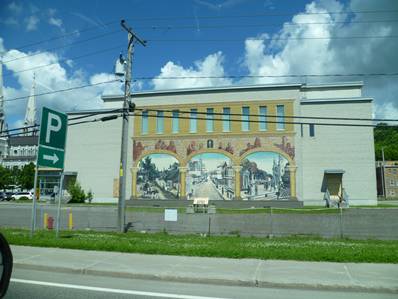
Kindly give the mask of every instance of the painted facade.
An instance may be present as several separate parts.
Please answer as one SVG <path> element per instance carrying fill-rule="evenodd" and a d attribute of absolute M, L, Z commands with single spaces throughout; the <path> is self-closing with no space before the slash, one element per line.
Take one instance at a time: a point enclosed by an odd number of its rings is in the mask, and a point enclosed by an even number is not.
<path fill-rule="evenodd" d="M 132 151 L 133 163 L 132 192 L 133 198 L 147 198 L 148 194 L 142 192 L 142 172 L 141 167 L 149 156 L 162 155 L 165 159 L 173 159 L 178 166 L 179 184 L 175 198 L 207 197 L 212 200 L 228 200 L 241 199 L 245 200 L 290 199 L 296 197 L 295 188 L 291 188 L 290 182 L 295 180 L 295 151 L 293 125 L 289 123 L 278 125 L 278 121 L 285 120 L 285 115 L 293 115 L 293 100 L 281 100 L 270 102 L 226 102 L 221 105 L 200 105 L 192 110 L 186 105 L 158 107 L 165 111 L 160 115 L 149 107 L 140 107 L 141 112 L 135 117 L 133 146 Z M 245 110 L 258 116 L 249 118 L 259 122 L 242 122 L 242 115 Z M 151 177 L 145 184 L 156 185 L 157 190 L 159 185 Z M 151 198 L 171 198 L 161 194 L 159 189 L 159 194 Z M 265 111 L 267 115 L 276 115 L 272 118 L 263 116 Z M 261 158 L 266 158 L 267 164 L 261 162 Z M 161 166 L 164 161 L 157 160 Z M 190 116 L 185 118 L 186 113 Z"/>
<path fill-rule="evenodd" d="M 144 92 L 134 93 L 132 99 L 136 106 L 135 115 L 130 117 L 128 147 L 127 196 L 131 199 L 182 199 L 203 196 L 215 200 L 280 200 L 295 199 L 303 201 L 305 205 L 324 205 L 325 190 L 332 189 L 330 177 L 338 171 L 340 191 L 349 195 L 350 205 L 373 205 L 377 202 L 373 136 L 372 128 L 362 127 L 324 126 L 317 117 L 372 118 L 372 99 L 362 96 L 362 82 L 325 84 L 286 84 L 218 87 Z M 93 191 L 96 201 L 117 201 L 117 196 L 120 161 L 121 119 L 108 122 L 69 127 L 65 170 L 76 174 L 84 189 Z M 103 96 L 104 110 L 108 112 L 122 106 L 123 96 Z M 83 115 L 89 111 L 73 111 L 69 116 Z"/>

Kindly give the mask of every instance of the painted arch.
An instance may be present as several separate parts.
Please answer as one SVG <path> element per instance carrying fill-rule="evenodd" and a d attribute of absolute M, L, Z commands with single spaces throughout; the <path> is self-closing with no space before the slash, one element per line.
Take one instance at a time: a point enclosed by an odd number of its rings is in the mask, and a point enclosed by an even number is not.
<path fill-rule="evenodd" d="M 137 163 L 138 169 L 136 179 L 137 196 L 141 198 L 154 199 L 178 199 L 179 195 L 179 183 L 180 179 L 179 170 L 180 165 L 177 159 L 173 155 L 162 153 L 154 153 L 143 156 Z"/>
<path fill-rule="evenodd" d="M 266 200 L 289 199 L 291 194 L 290 185 L 291 187 L 289 166 L 291 166 L 291 162 L 283 155 L 281 153 L 269 151 L 254 151 L 242 157 L 241 164 L 240 186 L 241 192 L 241 198 L 244 200 Z"/>
<path fill-rule="evenodd" d="M 207 197 L 211 200 L 232 200 L 235 196 L 235 173 L 233 167 L 233 162 L 231 158 L 224 154 L 219 152 L 203 152 L 192 156 L 191 156 L 186 165 L 187 169 L 186 182 L 186 195 L 188 199 L 195 197 Z"/>

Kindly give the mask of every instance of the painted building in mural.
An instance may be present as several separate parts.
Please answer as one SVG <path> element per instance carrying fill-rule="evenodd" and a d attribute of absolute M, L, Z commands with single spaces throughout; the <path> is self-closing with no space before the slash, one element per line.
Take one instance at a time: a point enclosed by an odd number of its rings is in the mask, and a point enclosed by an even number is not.
<path fill-rule="evenodd" d="M 129 136 L 129 196 L 133 199 L 191 199 L 195 197 L 207 197 L 211 200 L 302 200 L 306 204 L 323 204 L 323 195 L 327 192 L 340 198 L 345 191 L 349 196 L 351 204 L 374 204 L 376 199 L 373 141 L 373 130 L 367 127 L 326 126 L 317 124 L 326 121 L 301 117 L 347 117 L 372 118 L 372 99 L 361 97 L 362 82 L 340 84 L 312 85 L 303 84 L 224 87 L 143 92 L 134 94 L 133 100 L 136 105 L 136 113 L 131 117 Z M 116 120 L 111 122 L 83 126 L 69 131 L 66 170 L 76 172 L 82 186 L 93 190 L 95 196 L 101 199 L 117 197 L 121 121 Z M 122 107 L 122 96 L 103 96 L 104 110 Z M 74 112 L 73 115 L 85 112 Z"/>

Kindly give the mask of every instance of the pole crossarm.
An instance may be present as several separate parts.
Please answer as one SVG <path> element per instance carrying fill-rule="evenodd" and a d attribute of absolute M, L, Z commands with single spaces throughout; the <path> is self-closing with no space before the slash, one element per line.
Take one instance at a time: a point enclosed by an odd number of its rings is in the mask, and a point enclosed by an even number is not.
<path fill-rule="evenodd" d="M 121 20 L 121 25 L 126 31 L 132 35 L 133 39 L 136 39 L 141 45 L 145 47 L 147 42 L 148 41 L 143 40 L 136 35 L 133 31 L 131 27 L 128 27 L 128 26 L 125 20 Z"/>

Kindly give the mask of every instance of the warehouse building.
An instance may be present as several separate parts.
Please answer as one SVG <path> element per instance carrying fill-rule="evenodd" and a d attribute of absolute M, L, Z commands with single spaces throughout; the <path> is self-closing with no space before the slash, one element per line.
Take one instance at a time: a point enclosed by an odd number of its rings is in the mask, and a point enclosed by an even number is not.
<path fill-rule="evenodd" d="M 334 84 L 285 84 L 183 89 L 134 93 L 132 100 L 136 106 L 136 110 L 129 123 L 128 166 L 128 198 L 134 200 L 183 200 L 198 197 L 207 197 L 211 200 L 234 201 L 301 201 L 306 205 L 324 205 L 325 196 L 337 201 L 348 198 L 350 205 L 372 205 L 377 203 L 373 131 L 372 127 L 354 126 L 319 125 L 319 123 L 337 124 L 371 124 L 363 121 L 320 119 L 315 117 L 344 118 L 372 118 L 372 98 L 362 97 L 362 82 Z M 96 200 L 116 200 L 118 195 L 118 182 L 120 158 L 121 123 L 119 119 L 106 122 L 93 122 L 69 128 L 66 152 L 66 171 L 75 174 L 85 190 L 91 190 Z M 105 113 L 122 107 L 123 96 L 103 96 Z M 73 117 L 90 111 L 80 111 L 68 114 Z"/>

